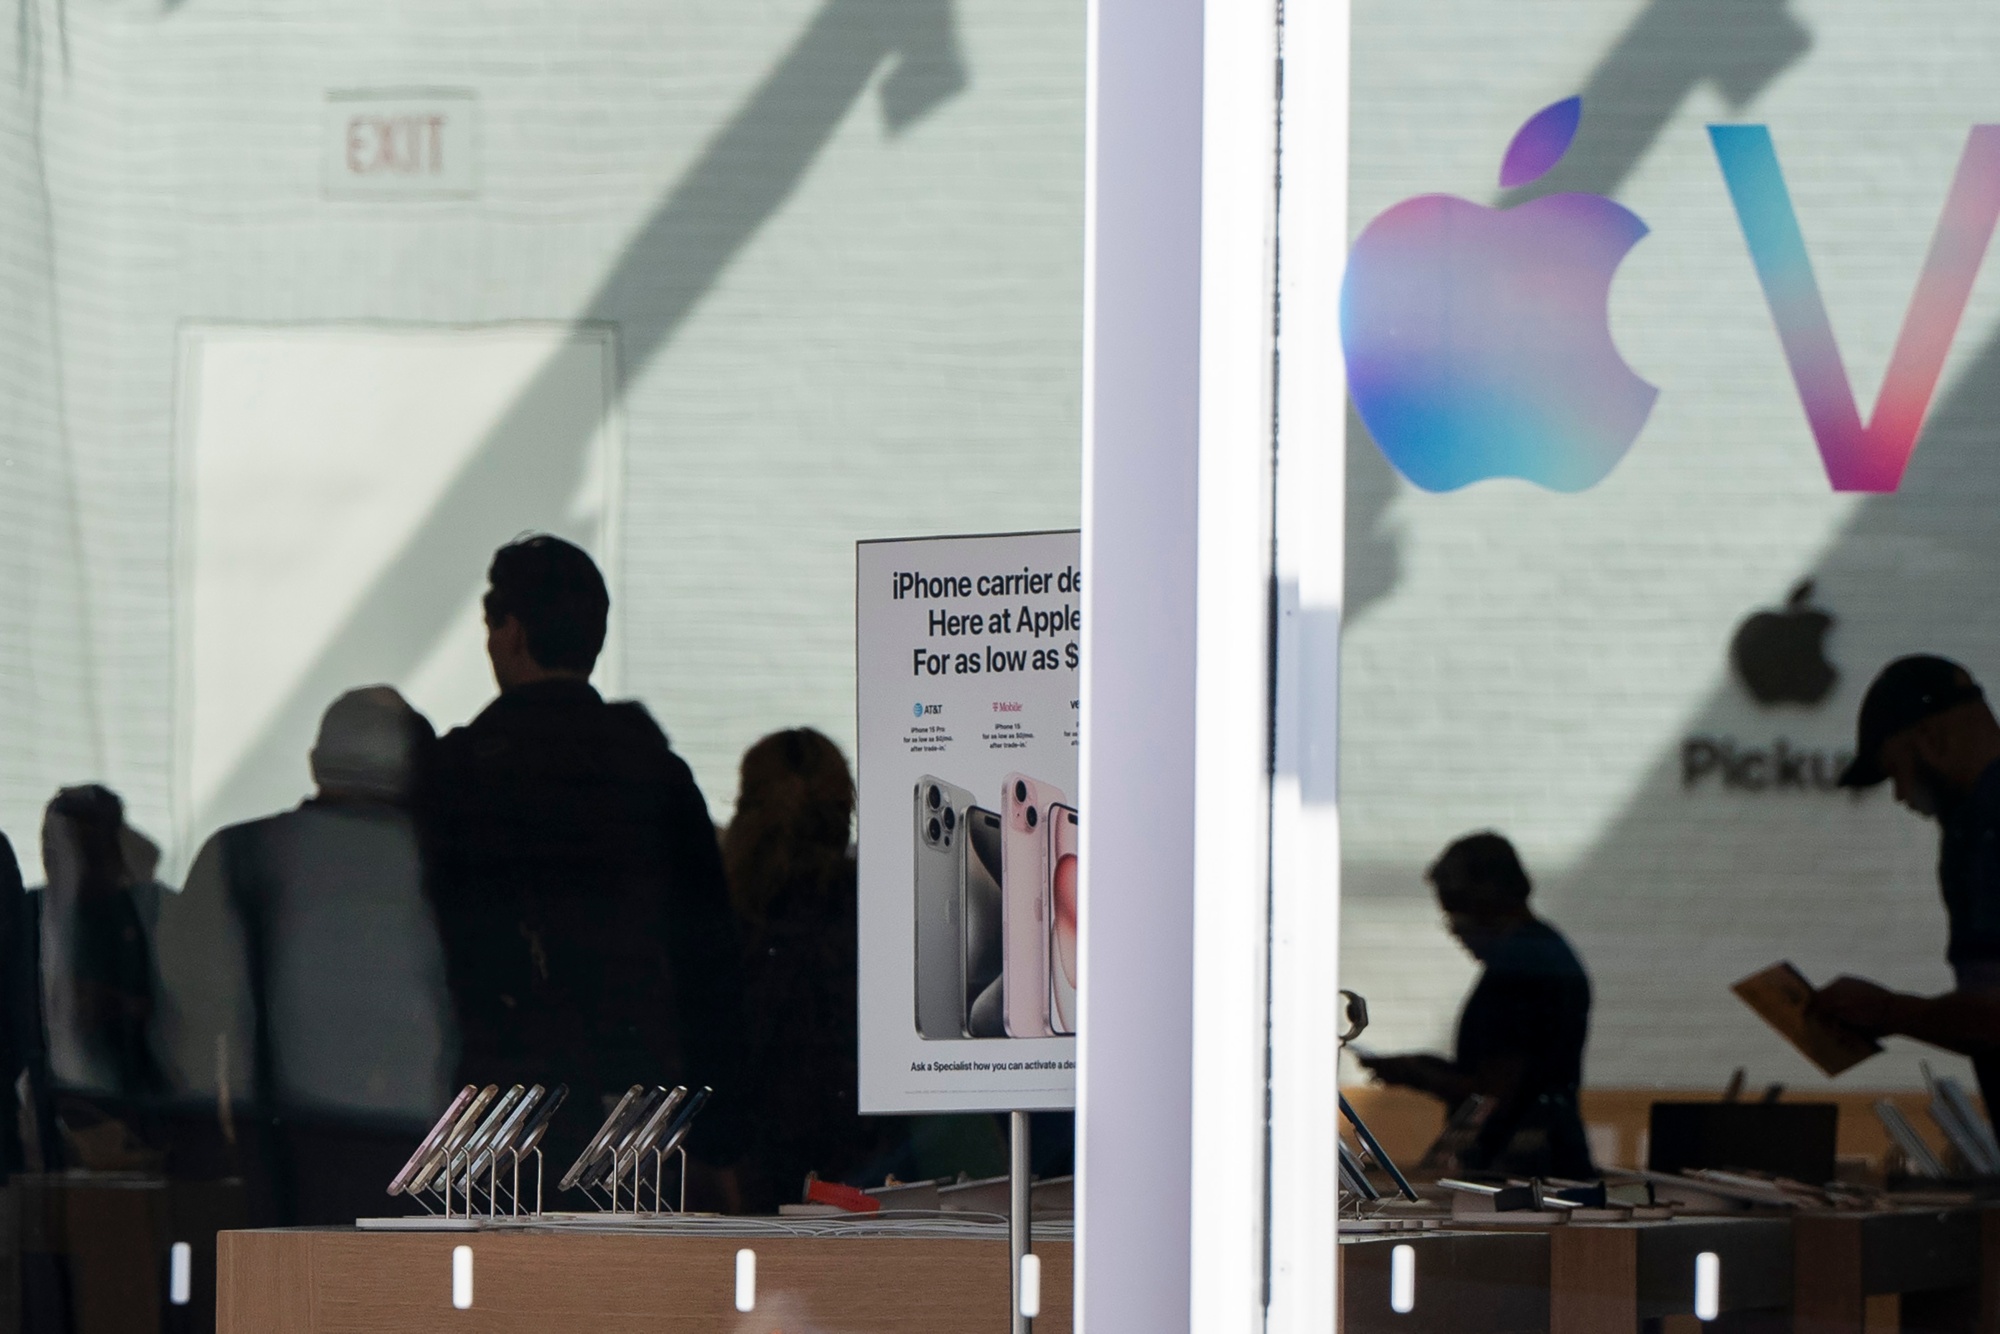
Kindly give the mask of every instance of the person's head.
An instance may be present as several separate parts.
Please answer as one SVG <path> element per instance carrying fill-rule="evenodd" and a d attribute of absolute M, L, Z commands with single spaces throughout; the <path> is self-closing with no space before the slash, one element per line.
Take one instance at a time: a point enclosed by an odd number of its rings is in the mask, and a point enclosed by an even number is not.
<path fill-rule="evenodd" d="M 87 897 L 111 893 L 125 885 L 129 878 L 122 838 L 125 814 L 122 800 L 108 788 L 96 784 L 62 788 L 46 807 L 42 831 L 42 851 L 46 879 L 51 888 Z"/>
<path fill-rule="evenodd" d="M 1464 836 L 1450 844 L 1426 872 L 1453 935 L 1477 958 L 1484 958 L 1494 942 L 1530 916 L 1527 904 L 1532 885 L 1512 844 L 1498 833 L 1487 831 Z"/>
<path fill-rule="evenodd" d="M 722 843 L 733 903 L 745 921 L 761 921 L 772 898 L 784 883 L 803 872 L 817 874 L 846 857 L 855 798 L 852 774 L 839 748 L 823 734 L 808 727 L 777 732 L 760 739 L 742 757 L 736 809 Z"/>
<path fill-rule="evenodd" d="M 1892 661 L 1879 673 L 1867 691 L 1858 716 L 1856 754 L 1839 779 L 1841 786 L 1862 789 L 1890 780 L 1896 800 L 1921 815 L 1932 816 L 1969 791 L 1987 766 L 2000 756 L 2000 730 L 1979 686 L 1961 665 L 1934 655 L 1912 655 Z"/>
<path fill-rule="evenodd" d="M 596 565 L 581 547 L 542 533 L 522 538 L 498 549 L 489 568 L 489 587 L 483 599 L 489 657 L 501 690 L 552 677 L 588 678 L 605 640 L 609 606 L 608 590 Z"/>
<path fill-rule="evenodd" d="M 309 761 L 313 777 L 322 798 L 356 800 L 402 801 L 413 791 L 424 753 L 436 736 L 429 722 L 388 685 L 377 685 L 348 691 L 326 709 Z"/>

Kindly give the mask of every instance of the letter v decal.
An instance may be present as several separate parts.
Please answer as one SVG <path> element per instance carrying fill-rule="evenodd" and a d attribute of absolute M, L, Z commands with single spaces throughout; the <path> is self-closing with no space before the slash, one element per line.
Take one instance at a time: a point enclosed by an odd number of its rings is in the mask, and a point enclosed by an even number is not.
<path fill-rule="evenodd" d="M 1892 493 L 1900 484 L 2000 211 L 2000 125 L 1972 126 L 1870 419 L 1863 425 L 1768 130 L 1764 125 L 1711 125 L 1708 130 L 1796 385 L 1834 491 Z"/>

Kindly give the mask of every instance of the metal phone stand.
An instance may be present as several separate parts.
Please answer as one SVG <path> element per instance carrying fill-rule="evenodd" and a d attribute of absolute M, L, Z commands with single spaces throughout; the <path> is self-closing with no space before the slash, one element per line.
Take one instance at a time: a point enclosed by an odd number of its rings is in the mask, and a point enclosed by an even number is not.
<path fill-rule="evenodd" d="M 517 1150 L 509 1149 L 504 1151 L 511 1162 L 511 1184 L 508 1190 L 508 1216 L 515 1219 L 521 1216 L 521 1155 Z M 530 1216 L 538 1218 L 543 1215 L 543 1155 L 538 1145 L 529 1151 L 534 1161 L 534 1203 Z M 494 1154 L 489 1179 L 489 1208 L 493 1206 L 496 1192 L 493 1183 L 497 1178 L 500 1154 Z"/>
<path fill-rule="evenodd" d="M 658 1147 L 636 1149 L 630 1153 L 630 1181 L 631 1207 L 627 1212 L 636 1216 L 643 1213 L 643 1165 L 649 1155 L 652 1161 L 653 1207 L 650 1214 L 657 1216 L 684 1213 L 687 1181 L 687 1157 L 684 1147 L 678 1144 L 664 1152 Z M 663 1205 L 663 1185 L 664 1167 L 669 1156 L 678 1160 L 679 1195 L 677 1205 L 670 1210 Z M 620 1211 L 621 1186 L 624 1178 L 624 1169 L 615 1160 L 610 1185 L 610 1212 L 617 1215 Z"/>
<path fill-rule="evenodd" d="M 614 1157 L 613 1169 L 605 1184 L 581 1187 L 602 1212 L 635 1217 L 660 1217 L 685 1213 L 688 1166 L 686 1149 L 677 1143 L 670 1149 L 640 1147 Z M 678 1203 L 671 1207 L 664 1205 L 664 1168 L 669 1159 L 678 1160 Z M 653 1195 L 652 1209 L 644 1208 L 645 1167 L 647 1158 L 651 1159 Z M 600 1196 L 600 1188 L 608 1184 L 608 1195 Z M 623 1200 L 629 1191 L 629 1207 Z"/>
<path fill-rule="evenodd" d="M 524 1159 L 533 1159 L 533 1205 L 526 1215 L 537 1219 L 543 1215 L 543 1154 L 538 1146 L 524 1154 L 512 1148 L 488 1155 L 485 1174 L 485 1210 L 479 1210 L 479 1175 L 471 1170 L 467 1155 L 461 1153 L 449 1159 L 433 1183 L 410 1195 L 430 1214 L 445 1218 L 470 1220 L 481 1217 L 492 1220 L 503 1216 L 502 1194 L 506 1196 L 503 1215 L 514 1220 L 523 1216 L 522 1167 Z M 499 1170 L 504 1157 L 510 1166 L 509 1182 L 503 1184 Z M 455 1209 L 455 1197 L 462 1197 L 464 1207 Z M 441 1210 L 431 1205 L 432 1197 L 442 1204 Z"/>
<path fill-rule="evenodd" d="M 1364 1153 L 1387 1173 L 1403 1197 L 1413 1203 L 1418 1202 L 1419 1195 L 1396 1164 L 1384 1150 L 1343 1093 L 1338 1096 L 1339 1112 L 1354 1130 Z M 1353 991 L 1343 990 L 1339 994 L 1344 998 L 1347 1027 L 1338 1039 L 1343 1047 L 1361 1035 L 1370 1024 L 1366 999 Z M 1381 1197 L 1367 1180 L 1361 1162 L 1345 1144 L 1340 1143 L 1341 1175 L 1344 1182 L 1351 1175 L 1358 1186 L 1350 1185 L 1350 1191 L 1360 1200 L 1374 1201 Z"/>

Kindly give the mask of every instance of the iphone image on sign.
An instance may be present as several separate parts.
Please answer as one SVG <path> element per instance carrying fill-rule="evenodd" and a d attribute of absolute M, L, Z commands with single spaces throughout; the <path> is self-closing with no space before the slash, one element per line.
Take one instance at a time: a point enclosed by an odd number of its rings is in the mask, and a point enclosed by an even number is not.
<path fill-rule="evenodd" d="M 963 914 L 970 837 L 966 827 L 974 802 L 973 793 L 928 774 L 918 780 L 913 793 L 915 1027 L 924 1039 L 956 1039 L 966 1036 L 968 1007 Z"/>
<path fill-rule="evenodd" d="M 969 835 L 962 903 L 965 1023 L 963 1036 L 970 1038 L 1005 1038 L 1002 927 L 1003 904 L 1002 823 L 999 813 L 976 805 L 968 810 L 964 823 Z"/>
<path fill-rule="evenodd" d="M 1065 794 L 1053 786 L 1014 772 L 1003 780 L 1002 825 L 1002 907 L 1004 1016 L 1006 1033 L 1013 1038 L 1050 1037 L 1049 924 L 1049 861 L 1048 812 Z"/>
<path fill-rule="evenodd" d="M 1049 807 L 1050 923 L 1051 1027 L 1056 1034 L 1068 1036 L 1076 1033 L 1077 989 L 1077 930 L 1079 899 L 1078 812 L 1072 807 L 1058 803 Z"/>

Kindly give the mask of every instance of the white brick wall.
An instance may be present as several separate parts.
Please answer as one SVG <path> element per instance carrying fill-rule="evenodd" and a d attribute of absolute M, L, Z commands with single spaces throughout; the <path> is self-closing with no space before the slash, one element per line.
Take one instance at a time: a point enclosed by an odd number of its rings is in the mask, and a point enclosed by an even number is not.
<path fill-rule="evenodd" d="M 44 41 L 21 62 L 23 86 L 0 102 L 0 277 L 11 296 L 0 322 L 5 399 L 0 598 L 0 822 L 31 855 L 39 807 L 57 783 L 103 778 L 126 793 L 141 826 L 164 827 L 172 729 L 171 477 L 175 330 L 182 320 L 470 322 L 591 317 L 618 322 L 624 354 L 626 685 L 651 705 L 725 813 L 741 749 L 768 729 L 810 722 L 847 744 L 853 727 L 851 541 L 868 535 L 1071 526 L 1078 520 L 1084 20 L 1071 0 L 456 0 L 435 4 L 220 0 L 102 5 L 20 0 Z M 457 203 L 331 203 L 320 196 L 321 105 L 330 88 L 472 88 L 482 114 L 482 196 Z M 51 188 L 52 248 L 34 184 L 36 118 Z M 75 542 L 58 486 L 65 457 L 79 480 Z M 53 258 L 55 317 L 35 302 Z M 482 577 L 484 553 L 467 553 L 467 593 Z M 892 125 L 889 112 L 928 102 L 926 115 Z M 87 602 L 62 590 L 81 571 Z"/>
<path fill-rule="evenodd" d="M 1662 394 L 1625 463 L 1596 490 L 1569 497 L 1502 480 L 1435 497 L 1397 480 L 1357 426 L 1350 469 L 1350 612 L 1343 662 L 1344 983 L 1371 995 L 1378 1047 L 1445 1043 L 1470 969 L 1440 932 L 1420 869 L 1451 836 L 1489 825 L 1514 835 L 1537 880 L 1540 905 L 1580 946 L 1599 994 L 1587 1075 L 1597 1085 L 1719 1085 L 1734 1066 L 1805 1089 L 1826 1083 L 1727 992 L 1729 982 L 1780 957 L 1820 979 L 1848 970 L 1914 989 L 1947 987 L 1931 828 L 1877 796 L 1681 790 L 1678 745 L 1691 732 L 1832 748 L 1851 745 L 1853 711 L 1869 676 L 1889 656 L 1923 648 L 1955 654 L 2000 688 L 2000 377 L 2000 261 L 1984 271 L 1901 494 L 1867 500 L 1830 493 L 1703 128 L 1726 118 L 1770 123 L 1864 416 L 1870 407 L 1969 125 L 1999 119 L 2000 12 L 1931 0 L 1887 8 L 1854 0 L 1649 0 L 1642 4 L 1544 0 L 1501 6 L 1458 0 L 1372 1 L 1355 7 L 1353 228 L 1410 194 L 1445 191 L 1491 202 L 1500 157 L 1519 122 L 1546 103 L 1590 87 L 1571 183 L 1606 185 L 1651 226 L 1613 287 L 1612 321 L 1626 360 Z M 1759 709 L 1729 674 L 1724 651 L 1739 621 L 1810 573 L 1838 623 L 1829 643 L 1842 680 L 1823 708 Z M 1913 1082 L 1918 1049 L 1902 1046 L 1840 1081 L 1861 1088 Z"/>

